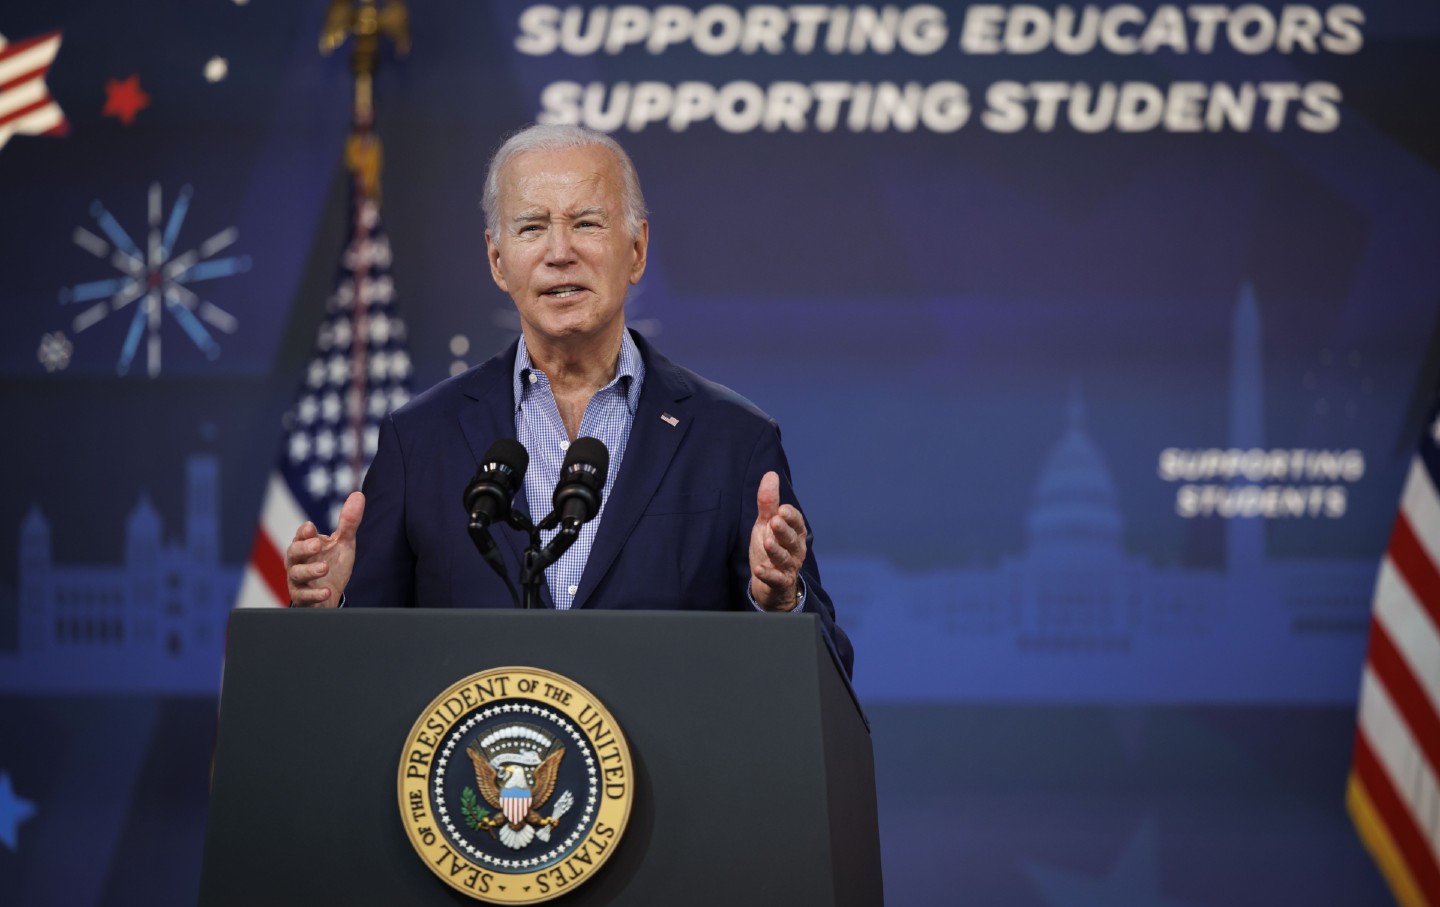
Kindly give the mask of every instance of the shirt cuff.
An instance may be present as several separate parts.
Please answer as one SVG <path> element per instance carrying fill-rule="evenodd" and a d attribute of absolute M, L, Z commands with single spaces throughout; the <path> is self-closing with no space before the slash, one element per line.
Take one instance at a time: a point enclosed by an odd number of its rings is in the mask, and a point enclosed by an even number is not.
<path fill-rule="evenodd" d="M 788 612 L 772 612 L 775 613 L 803 613 L 806 597 L 806 589 L 803 575 L 797 578 L 798 591 L 797 594 L 797 601 L 795 607 Z M 750 603 L 755 610 L 763 612 L 767 610 L 761 607 L 754 597 L 750 584 L 747 581 L 746 586 L 747 597 Z"/>

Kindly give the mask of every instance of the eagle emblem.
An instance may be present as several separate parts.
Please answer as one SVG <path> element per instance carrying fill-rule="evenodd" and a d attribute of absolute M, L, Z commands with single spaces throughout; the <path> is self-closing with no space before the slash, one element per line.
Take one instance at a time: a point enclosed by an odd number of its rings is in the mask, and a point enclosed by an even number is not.
<path fill-rule="evenodd" d="M 567 790 L 560 795 L 550 816 L 542 816 L 539 812 L 551 799 L 565 752 L 564 746 L 540 728 L 532 724 L 505 724 L 471 743 L 465 750 L 474 767 L 476 780 L 482 799 L 497 812 L 467 811 L 467 818 L 474 829 L 486 831 L 509 848 L 520 850 L 537 838 L 543 842 L 549 841 L 551 831 L 573 804 L 573 795 Z"/>

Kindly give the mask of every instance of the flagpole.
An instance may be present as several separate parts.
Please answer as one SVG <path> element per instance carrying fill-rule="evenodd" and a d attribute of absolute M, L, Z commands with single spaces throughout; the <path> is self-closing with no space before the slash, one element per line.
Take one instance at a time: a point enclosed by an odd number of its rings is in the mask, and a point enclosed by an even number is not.
<path fill-rule="evenodd" d="M 284 555 L 297 527 L 307 521 L 331 532 L 348 493 L 360 487 L 365 470 L 378 445 L 380 427 L 390 410 L 409 401 L 410 362 L 405 349 L 405 327 L 395 306 L 388 241 L 379 212 L 382 154 L 375 130 L 374 79 L 384 42 L 390 41 L 397 57 L 409 52 L 408 13 L 402 0 L 332 0 L 319 41 L 320 53 L 328 55 L 352 40 L 350 64 L 355 77 L 351 130 L 346 140 L 344 162 L 351 184 L 350 230 L 308 365 L 299 382 L 294 404 L 281 421 L 285 433 L 262 500 L 257 530 L 236 601 L 236 607 L 286 606 L 290 603 Z"/>
<path fill-rule="evenodd" d="M 388 38 L 397 56 L 406 56 L 410 48 L 409 19 L 404 0 L 385 0 L 383 7 L 374 0 L 332 0 L 319 41 L 321 55 L 329 55 L 353 37 L 350 65 L 355 78 L 351 131 L 346 141 L 345 164 L 351 175 L 354 235 L 352 249 L 362 249 L 367 219 L 378 213 L 381 197 L 382 144 L 374 129 L 374 75 L 379 65 L 382 42 Z M 351 464 L 355 490 L 359 487 L 365 461 L 364 440 L 368 365 L 367 328 L 369 296 L 364 278 L 366 267 L 355 268 L 351 373 L 346 402 L 352 446 Z"/>

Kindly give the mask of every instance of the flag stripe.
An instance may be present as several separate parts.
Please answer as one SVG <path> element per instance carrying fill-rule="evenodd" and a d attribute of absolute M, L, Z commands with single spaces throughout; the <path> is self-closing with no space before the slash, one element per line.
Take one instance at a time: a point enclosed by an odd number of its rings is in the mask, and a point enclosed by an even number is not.
<path fill-rule="evenodd" d="M 6 122 L 0 119 L 0 130 L 25 134 L 64 134 L 68 127 L 62 112 L 56 104 L 49 102 L 37 110 L 20 116 L 16 119 Z"/>
<path fill-rule="evenodd" d="M 1424 899 L 1395 842 L 1367 790 L 1353 770 L 1348 779 L 1346 802 L 1352 817 L 1367 848 L 1375 859 L 1401 907 L 1430 907 Z"/>
<path fill-rule="evenodd" d="M 289 604 L 289 593 L 283 556 L 262 526 L 256 532 L 252 546 L 250 564 L 264 581 L 278 603 Z"/>
<path fill-rule="evenodd" d="M 246 565 L 234 605 L 235 608 L 270 608 L 288 606 L 287 602 L 277 600 L 268 580 L 258 572 L 253 563 Z"/>
<path fill-rule="evenodd" d="M 1357 734 L 1354 761 L 1354 771 L 1394 842 L 1398 853 L 1426 904 L 1440 906 L 1440 869 L 1424 843 L 1423 837 L 1411 814 L 1362 734 Z"/>
<path fill-rule="evenodd" d="M 0 44 L 0 61 L 5 61 L 22 54 L 42 43 L 53 42 L 57 45 L 63 32 L 53 31 L 19 41 Z"/>
<path fill-rule="evenodd" d="M 1435 427 L 1440 417 L 1436 412 L 1432 412 L 1429 427 L 1430 436 L 1423 440 L 1419 447 L 1416 467 L 1423 470 L 1427 476 L 1427 483 L 1430 487 L 1433 495 L 1435 487 L 1440 486 L 1440 430 Z M 1435 540 L 1440 544 L 1440 539 Z"/>
<path fill-rule="evenodd" d="M 1374 620 L 1383 627 L 1390 645 L 1401 653 L 1410 672 L 1420 687 L 1434 712 L 1440 712 L 1440 632 L 1392 560 L 1387 557 L 1381 566 L 1377 583 L 1374 604 Z"/>
<path fill-rule="evenodd" d="M 1355 752 L 1346 799 L 1359 833 L 1374 856 L 1398 900 L 1407 907 L 1440 907 L 1440 720 L 1440 535 L 1440 503 L 1435 480 L 1440 470 L 1440 412 L 1432 409 L 1428 426 L 1409 467 L 1399 509 L 1377 579 L 1366 664 L 1361 680 Z"/>
<path fill-rule="evenodd" d="M 282 475 L 278 472 L 271 472 L 244 580 L 235 607 L 289 606 L 290 602 L 285 572 L 283 552 L 297 529 L 307 518 L 295 499 Z"/>
<path fill-rule="evenodd" d="M 1440 719 L 1433 700 L 1434 689 L 1428 689 L 1418 680 L 1410 662 L 1396 644 L 1395 640 L 1379 618 L 1372 621 L 1367 659 L 1369 668 L 1377 674 L 1407 724 L 1416 737 L 1431 766 L 1440 766 Z M 1435 664 L 1430 663 L 1430 673 L 1434 673 Z"/>
<path fill-rule="evenodd" d="M 1436 779 L 1435 765 L 1422 752 L 1424 745 L 1413 725 L 1408 722 L 1402 705 L 1396 701 L 1395 691 L 1371 664 L 1364 672 L 1362 679 L 1358 728 L 1377 761 L 1384 769 L 1393 787 L 1404 796 L 1408 808 L 1429 847 L 1432 859 L 1440 859 L 1440 848 L 1437 844 L 1437 829 L 1440 825 L 1440 785 Z"/>
<path fill-rule="evenodd" d="M 1416 460 L 1411 466 L 1402 497 L 1401 509 L 1409 524 L 1413 538 L 1430 562 L 1433 574 L 1434 565 L 1440 562 L 1440 498 L 1431 474 Z"/>
<path fill-rule="evenodd" d="M 8 122 L 53 102 L 48 93 L 45 85 L 41 80 L 35 79 L 24 83 L 0 95 L 0 123 Z"/>
<path fill-rule="evenodd" d="M 33 81 L 40 85 L 42 92 L 45 91 L 44 84 L 42 77 L 48 69 L 48 62 L 21 72 L 18 67 L 7 67 L 0 64 L 0 83 L 0 96 L 22 84 Z"/>
<path fill-rule="evenodd" d="M 11 83 L 21 81 L 25 74 L 43 74 L 52 63 L 60 45 L 60 32 L 56 32 L 8 46 L 0 51 L 0 92 Z"/>
<path fill-rule="evenodd" d="M 262 507 L 261 518 L 262 527 L 277 547 L 287 545 L 298 529 L 309 517 L 297 501 L 285 478 L 278 471 L 271 473 Z"/>
<path fill-rule="evenodd" d="M 1402 512 L 1398 518 L 1390 541 L 1389 556 L 1406 581 L 1417 603 L 1429 617 L 1433 625 L 1440 626 L 1440 574 L 1422 543 L 1418 540 L 1406 514 Z"/>

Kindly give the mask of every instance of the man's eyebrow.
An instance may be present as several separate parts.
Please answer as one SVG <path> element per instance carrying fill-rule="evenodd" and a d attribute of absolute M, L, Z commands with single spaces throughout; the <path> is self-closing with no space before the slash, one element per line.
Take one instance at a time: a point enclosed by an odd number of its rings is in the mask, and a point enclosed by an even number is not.
<path fill-rule="evenodd" d="M 510 225 L 517 226 L 530 223 L 551 221 L 552 216 L 548 211 L 541 209 L 531 209 L 519 212 L 510 219 Z M 591 206 L 572 212 L 568 212 L 562 216 L 566 220 L 575 220 L 589 218 L 603 218 L 608 216 L 607 209 L 603 206 Z"/>

